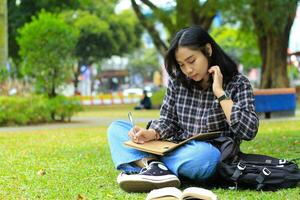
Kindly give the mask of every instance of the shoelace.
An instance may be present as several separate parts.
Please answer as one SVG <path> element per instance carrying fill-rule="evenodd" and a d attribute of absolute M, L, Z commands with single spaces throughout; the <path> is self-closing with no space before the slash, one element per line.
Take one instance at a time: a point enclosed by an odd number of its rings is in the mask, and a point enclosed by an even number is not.
<path fill-rule="evenodd" d="M 140 174 L 141 173 L 148 170 L 150 167 L 149 163 L 148 165 L 148 160 L 146 158 L 142 158 L 142 162 L 145 167 L 144 167 L 140 170 Z"/>
<path fill-rule="evenodd" d="M 150 165 L 154 163 L 159 163 L 163 165 L 165 165 L 161 162 L 157 161 L 151 161 L 149 165 L 148 162 L 149 161 L 145 158 L 142 158 L 142 162 L 145 167 L 142 168 L 140 172 L 141 173 L 149 169 L 150 169 Z"/>

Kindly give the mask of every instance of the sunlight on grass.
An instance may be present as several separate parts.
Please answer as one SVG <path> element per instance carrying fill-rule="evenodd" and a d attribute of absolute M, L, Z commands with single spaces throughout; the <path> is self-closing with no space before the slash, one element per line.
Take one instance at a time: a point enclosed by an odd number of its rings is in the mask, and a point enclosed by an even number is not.
<path fill-rule="evenodd" d="M 148 110 L 134 110 L 134 105 L 128 104 L 130 105 L 125 105 L 119 106 L 121 105 L 105 106 L 100 106 L 86 107 L 84 112 L 80 112 L 75 116 L 88 117 L 100 117 L 115 118 L 122 119 L 127 118 L 127 114 L 128 112 L 132 112 L 134 116 L 134 118 L 158 118 L 159 116 L 159 111 L 158 109 Z"/>
<path fill-rule="evenodd" d="M 74 128 L 24 132 L 0 133 L 0 138 L 1 144 L 0 149 L 1 165 L 0 176 L 0 199 L 78 199 L 82 198 L 93 199 L 145 199 L 146 194 L 134 194 L 123 192 L 118 186 L 116 182 L 116 178 L 119 172 L 114 169 L 110 156 L 109 148 L 107 142 L 106 131 L 107 127 L 99 126 L 100 127 L 78 128 Z M 281 122 L 262 121 L 256 139 L 250 142 L 243 142 L 242 147 L 243 151 L 249 153 L 259 153 L 266 154 L 278 157 L 291 158 L 299 157 L 300 151 L 300 121 L 279 121 Z M 297 188 L 283 190 L 276 192 L 238 191 L 233 191 L 221 189 L 212 190 L 218 195 L 219 199 L 268 199 L 277 200 L 288 199 L 293 200 L 299 198 L 299 187 Z M 105 116 L 118 116 L 117 114 L 127 116 L 127 112 L 132 107 L 127 107 L 120 109 L 112 107 L 104 111 L 85 111 L 88 113 L 80 113 L 80 116 L 88 115 L 92 113 L 103 112 Z M 133 113 L 137 116 L 148 116 L 152 118 L 157 118 L 158 110 L 152 111 L 138 111 Z"/>
<path fill-rule="evenodd" d="M 142 200 L 144 195 L 128 194 L 119 190 L 115 180 L 118 173 L 113 167 L 110 157 L 110 154 L 106 139 L 106 127 L 99 127 L 97 128 L 87 128 L 65 129 L 46 131 L 34 131 L 30 133 L 1 133 L 0 136 L 1 141 L 6 141 L 0 146 L 1 158 L 0 199 L 76 199 L 78 195 L 92 199 L 112 199 L 116 196 L 122 197 L 122 199 L 131 199 L 139 196 Z M 37 173 L 41 170 L 45 170 L 46 174 L 42 176 Z"/>

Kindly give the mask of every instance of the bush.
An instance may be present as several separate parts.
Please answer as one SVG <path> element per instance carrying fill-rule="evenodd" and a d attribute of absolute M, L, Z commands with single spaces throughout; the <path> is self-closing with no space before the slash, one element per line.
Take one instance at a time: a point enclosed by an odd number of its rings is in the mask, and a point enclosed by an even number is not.
<path fill-rule="evenodd" d="M 0 100 L 0 106 L 1 104 L 0 111 L 0 124 L 6 124 L 11 125 L 9 124 L 14 124 L 18 123 L 19 124 L 23 124 L 27 123 L 28 120 L 25 117 L 24 113 L 22 112 L 17 112 L 17 109 L 18 111 L 20 107 L 24 107 L 25 104 L 26 106 L 26 102 L 21 99 L 11 99 L 3 98 L 3 96 Z"/>
<path fill-rule="evenodd" d="M 51 111 L 52 117 L 54 120 L 58 117 L 60 121 L 65 121 L 66 118 L 69 121 L 71 121 L 71 117 L 77 112 L 81 111 L 82 109 L 82 107 L 80 103 L 80 100 L 76 97 L 69 98 L 61 95 L 60 95 L 50 99 L 48 101 L 49 107 Z"/>
<path fill-rule="evenodd" d="M 164 87 L 161 88 L 151 96 L 151 100 L 152 102 L 153 108 L 160 108 L 162 104 L 164 96 L 166 92 L 166 88 Z"/>
<path fill-rule="evenodd" d="M 55 116 L 59 116 L 61 121 L 65 121 L 65 119 L 71 120 L 73 114 L 83 109 L 81 108 L 80 101 L 75 98 L 69 98 L 62 96 L 58 96 L 54 98 L 50 99 L 43 96 L 16 96 L 12 97 L 0 97 L 0 126 L 15 125 L 23 125 L 50 122 L 55 120 Z"/>

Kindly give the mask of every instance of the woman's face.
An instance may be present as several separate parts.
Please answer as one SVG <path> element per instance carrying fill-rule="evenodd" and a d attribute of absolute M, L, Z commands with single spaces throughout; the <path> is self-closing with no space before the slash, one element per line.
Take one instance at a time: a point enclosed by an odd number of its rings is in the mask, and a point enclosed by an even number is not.
<path fill-rule="evenodd" d="M 175 53 L 175 57 L 183 73 L 189 78 L 194 80 L 195 81 L 199 81 L 203 80 L 207 75 L 208 77 L 208 60 L 203 53 L 199 50 L 192 50 L 187 47 L 179 47 L 177 51 Z"/>

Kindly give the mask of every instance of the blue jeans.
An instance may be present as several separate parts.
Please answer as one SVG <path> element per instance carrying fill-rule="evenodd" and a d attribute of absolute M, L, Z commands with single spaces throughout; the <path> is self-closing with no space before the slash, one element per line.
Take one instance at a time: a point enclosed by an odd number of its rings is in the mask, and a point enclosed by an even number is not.
<path fill-rule="evenodd" d="M 197 181 L 205 180 L 214 174 L 217 165 L 220 158 L 220 153 L 218 149 L 209 143 L 207 142 L 192 140 L 184 145 L 179 147 L 171 152 L 163 156 L 158 157 L 160 161 L 164 163 L 168 168 L 171 171 L 176 175 L 180 177 L 185 177 Z M 141 159 L 155 156 L 152 154 L 148 153 L 124 146 L 123 143 L 128 140 L 129 140 L 128 133 L 132 126 L 129 122 L 119 120 L 111 123 L 108 129 L 108 138 L 112 159 L 116 168 L 123 171 L 127 173 L 133 173 L 138 172 L 142 169 L 133 163 L 133 162 Z"/>

